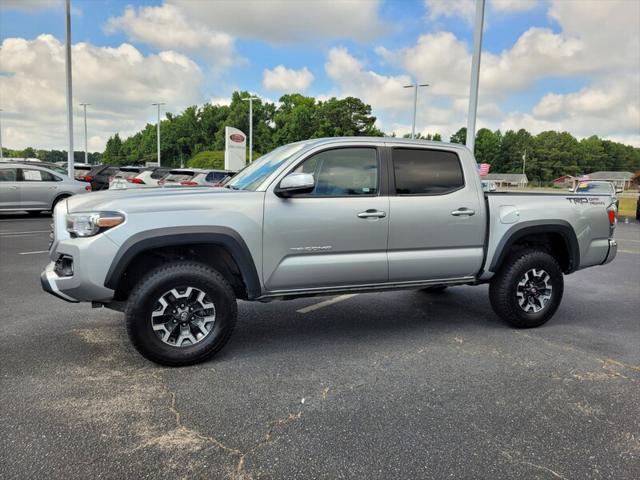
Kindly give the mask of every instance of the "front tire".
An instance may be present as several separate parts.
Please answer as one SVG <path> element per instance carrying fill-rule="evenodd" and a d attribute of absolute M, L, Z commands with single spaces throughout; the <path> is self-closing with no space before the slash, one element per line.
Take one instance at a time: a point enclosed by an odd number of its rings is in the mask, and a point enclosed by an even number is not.
<path fill-rule="evenodd" d="M 545 323 L 553 316 L 560 304 L 564 290 L 563 272 L 555 258 L 545 251 L 534 249 L 524 249 L 510 256 L 491 280 L 489 291 L 491 304 L 495 313 L 508 323 L 517 328 L 530 328 L 537 327 Z"/>
<path fill-rule="evenodd" d="M 237 315 L 237 303 L 232 288 L 220 273 L 207 265 L 195 262 L 181 261 L 167 264 L 152 270 L 142 278 L 132 291 L 125 310 L 125 317 L 128 335 L 135 348 L 146 358 L 156 363 L 169 366 L 183 366 L 202 362 L 214 356 L 228 341 L 235 326 Z"/>

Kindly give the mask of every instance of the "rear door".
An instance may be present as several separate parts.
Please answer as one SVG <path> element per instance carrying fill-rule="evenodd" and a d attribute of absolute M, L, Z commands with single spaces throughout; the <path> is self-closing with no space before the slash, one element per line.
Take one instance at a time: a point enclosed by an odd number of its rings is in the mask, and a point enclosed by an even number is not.
<path fill-rule="evenodd" d="M 462 278 L 475 275 L 480 269 L 482 261 L 486 219 L 482 194 L 479 189 L 476 172 L 464 171 L 464 165 L 456 152 L 432 147 L 392 147 L 389 239 L 389 280 L 395 282 Z"/>
<path fill-rule="evenodd" d="M 20 182 L 21 196 L 20 208 L 49 210 L 58 192 L 61 179 L 47 171 L 23 167 L 21 170 Z"/>
<path fill-rule="evenodd" d="M 386 177 L 383 173 L 381 159 L 377 147 L 336 147 L 312 154 L 289 170 L 313 174 L 316 188 L 310 193 L 286 198 L 277 197 L 272 184 L 265 194 L 263 238 L 263 273 L 266 288 L 271 291 L 321 288 L 382 283 L 388 280 L 386 249 L 387 245 L 389 200 L 379 186 L 386 184 Z"/>
<path fill-rule="evenodd" d="M 0 209 L 16 209 L 20 207 L 20 184 L 18 181 L 18 169 L 14 167 L 0 167 Z"/>

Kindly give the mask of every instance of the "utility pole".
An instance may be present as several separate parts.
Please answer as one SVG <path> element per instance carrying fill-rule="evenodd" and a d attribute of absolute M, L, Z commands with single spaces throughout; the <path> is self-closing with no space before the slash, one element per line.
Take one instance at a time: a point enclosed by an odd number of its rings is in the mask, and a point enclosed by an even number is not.
<path fill-rule="evenodd" d="M 523 175 L 526 174 L 526 149 L 525 149 L 522 157 L 523 159 Z"/>
<path fill-rule="evenodd" d="M 84 147 L 85 153 L 85 163 L 88 164 L 88 150 L 87 129 L 87 111 L 86 107 L 92 104 L 84 103 L 80 103 L 81 106 L 83 106 L 84 112 L 84 137 L 85 143 Z"/>
<path fill-rule="evenodd" d="M 476 0 L 476 10 L 474 34 L 474 44 L 472 62 L 470 88 L 466 142 L 466 146 L 474 153 L 475 139 L 476 115 L 477 111 L 480 66 L 483 29 L 483 25 L 485 5 L 485 0 Z"/>
<path fill-rule="evenodd" d="M 1 112 L 4 110 L 0 109 L 0 161 L 3 160 L 3 156 L 2 137 L 2 133 L 1 116 Z"/>
<path fill-rule="evenodd" d="M 411 139 L 415 139 L 415 129 L 416 121 L 417 107 L 418 87 L 426 87 L 430 84 L 417 84 L 417 82 L 414 84 L 403 86 L 403 88 L 414 88 L 413 116 L 412 127 Z"/>
<path fill-rule="evenodd" d="M 154 103 L 151 105 L 156 106 L 157 106 L 157 162 L 159 168 L 161 165 L 160 132 L 160 107 L 161 105 L 165 105 L 167 103 L 163 103 L 159 102 L 158 103 Z"/>
<path fill-rule="evenodd" d="M 252 163 L 253 143 L 253 111 L 252 106 L 254 100 L 259 100 L 258 97 L 251 96 L 242 100 L 249 102 L 249 163 Z"/>
<path fill-rule="evenodd" d="M 69 138 L 68 145 L 68 162 L 67 171 L 70 178 L 73 178 L 74 174 L 74 157 L 73 134 L 73 118 L 72 95 L 72 72 L 71 49 L 71 29 L 70 6 L 70 0 L 65 0 L 65 17 L 66 21 L 65 42 L 65 49 L 66 53 L 65 57 L 66 75 L 66 98 L 67 112 L 68 134 Z"/>

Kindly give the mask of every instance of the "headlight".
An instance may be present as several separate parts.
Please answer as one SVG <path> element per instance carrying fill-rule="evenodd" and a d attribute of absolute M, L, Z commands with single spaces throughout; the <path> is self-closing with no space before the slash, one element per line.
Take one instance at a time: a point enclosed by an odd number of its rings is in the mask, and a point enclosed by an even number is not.
<path fill-rule="evenodd" d="M 118 225 L 124 222 L 125 218 L 123 214 L 116 212 L 92 212 L 88 213 L 84 213 L 68 214 L 66 219 L 67 221 L 67 230 L 72 236 L 83 237 L 89 237 L 95 235 L 100 232 Z"/>

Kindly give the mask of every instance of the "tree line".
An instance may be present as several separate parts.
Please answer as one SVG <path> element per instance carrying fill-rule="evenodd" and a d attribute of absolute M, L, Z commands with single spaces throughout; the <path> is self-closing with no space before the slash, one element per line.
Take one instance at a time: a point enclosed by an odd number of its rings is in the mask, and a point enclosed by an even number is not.
<path fill-rule="evenodd" d="M 18 150 L 6 148 L 2 148 L 4 159 L 15 158 L 35 158 L 41 161 L 54 163 L 57 162 L 67 162 L 67 150 L 55 150 L 35 149 L 31 147 L 28 147 L 23 150 Z M 94 164 L 101 163 L 102 159 L 102 152 L 88 152 L 87 156 L 89 163 Z M 79 163 L 84 163 L 85 159 L 85 155 L 84 151 L 74 151 L 74 162 Z"/>
<path fill-rule="evenodd" d="M 491 164 L 491 172 L 521 173 L 526 158 L 526 173 L 530 180 L 545 183 L 565 174 L 573 175 L 603 170 L 633 172 L 640 169 L 640 149 L 594 136 L 579 140 L 567 132 L 547 131 L 534 135 L 525 130 L 492 131 L 484 128 L 476 133 L 475 152 L 478 162 Z M 375 126 L 376 119 L 370 106 L 355 97 L 321 100 L 299 94 L 286 94 L 279 99 L 279 104 L 258 100 L 253 103 L 253 159 L 281 145 L 311 138 L 342 136 L 382 136 L 386 134 Z M 249 91 L 235 91 L 229 105 L 190 106 L 177 116 L 168 112 L 160 124 L 162 165 L 220 168 L 223 164 L 224 132 L 227 125 L 249 133 L 248 104 Z M 117 133 L 108 139 L 104 153 L 90 153 L 90 160 L 114 164 L 137 164 L 156 161 L 156 124 L 147 124 L 141 131 L 123 140 Z M 48 161 L 66 161 L 66 152 L 25 149 L 20 156 L 33 156 Z M 448 139 L 452 142 L 464 144 L 466 140 L 466 128 L 461 128 Z M 443 140 L 438 132 L 417 137 L 437 141 Z M 84 152 L 75 152 L 76 161 L 84 161 Z"/>

